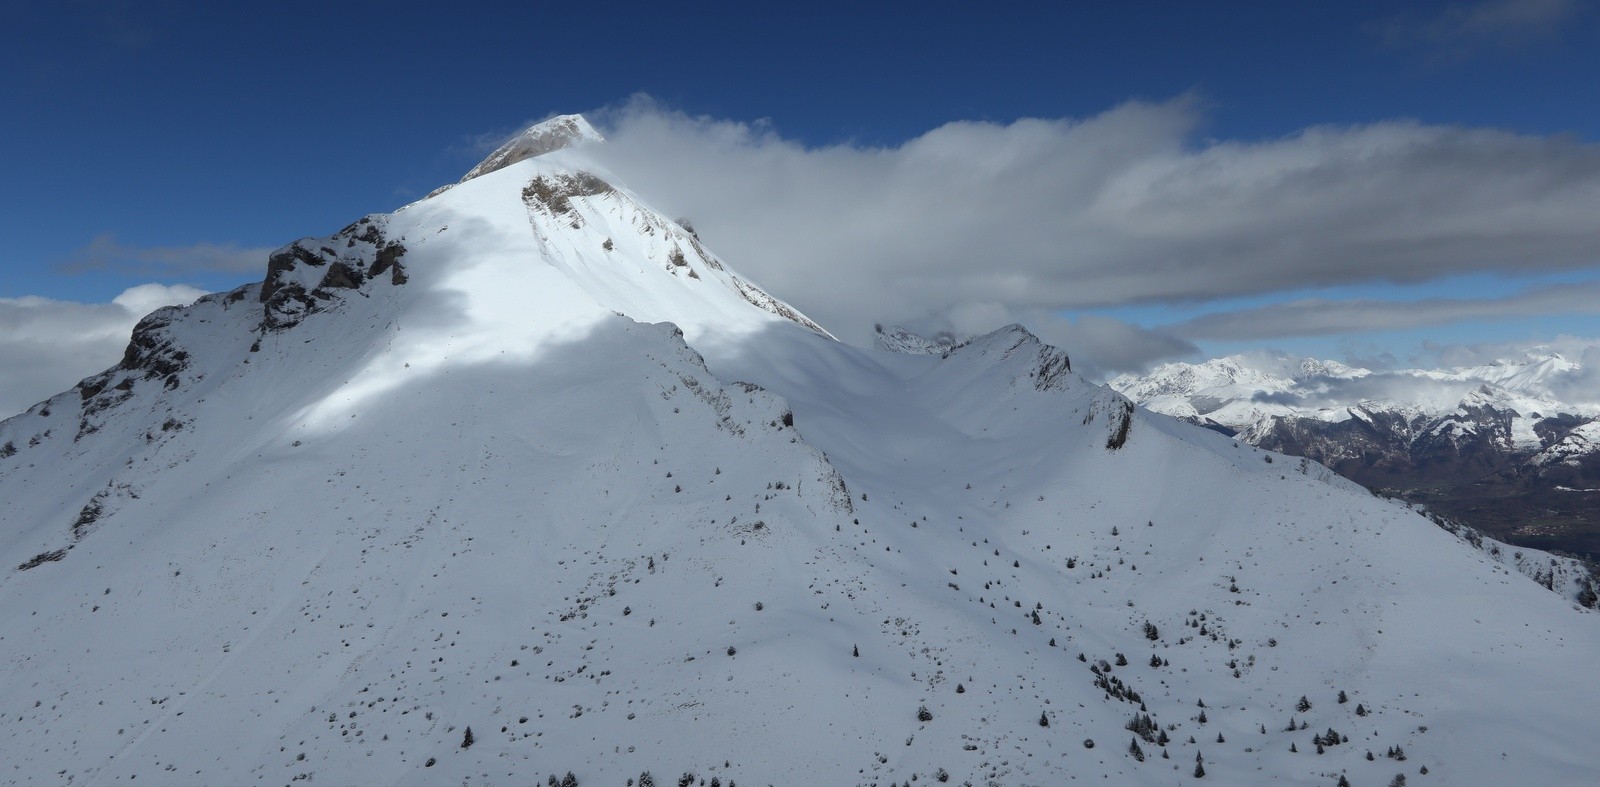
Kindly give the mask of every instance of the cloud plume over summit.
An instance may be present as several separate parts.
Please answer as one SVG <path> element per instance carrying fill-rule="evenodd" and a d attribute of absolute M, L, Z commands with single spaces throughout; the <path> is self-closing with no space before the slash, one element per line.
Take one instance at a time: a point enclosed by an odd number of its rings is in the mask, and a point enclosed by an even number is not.
<path fill-rule="evenodd" d="M 646 199 L 693 220 L 708 243 L 729 261 L 848 340 L 862 340 L 874 321 L 909 322 L 979 302 L 1012 314 L 1144 303 L 1177 303 L 1382 281 L 1414 283 L 1470 273 L 1577 270 L 1600 263 L 1600 146 L 1566 138 L 1396 121 L 1360 125 L 1315 127 L 1275 139 L 1215 142 L 1199 135 L 1204 118 L 1196 100 L 1185 97 L 1161 103 L 1130 102 L 1088 118 L 948 123 L 902 144 L 806 146 L 765 125 L 689 116 L 641 98 L 596 115 L 609 132 L 603 156 Z"/>

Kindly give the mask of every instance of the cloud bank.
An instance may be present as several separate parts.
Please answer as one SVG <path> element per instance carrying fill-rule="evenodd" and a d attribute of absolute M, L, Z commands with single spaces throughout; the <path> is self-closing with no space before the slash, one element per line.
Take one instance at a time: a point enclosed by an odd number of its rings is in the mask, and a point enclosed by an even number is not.
<path fill-rule="evenodd" d="M 1383 43 L 1394 48 L 1421 48 L 1437 59 L 1462 60 L 1485 52 L 1523 49 L 1558 38 L 1586 10 L 1581 0 L 1480 0 L 1476 2 L 1451 4 L 1430 14 L 1403 13 L 1374 26 L 1374 31 Z"/>
<path fill-rule="evenodd" d="M 1166 327 L 1175 334 L 1197 339 L 1248 340 L 1301 336 L 1333 335 L 1366 331 L 1394 330 L 1467 321 L 1503 319 L 1557 313 L 1600 314 L 1600 282 L 1540 287 L 1500 298 L 1444 298 L 1403 301 L 1356 299 L 1340 300 L 1308 299 L 1202 316 Z"/>
<path fill-rule="evenodd" d="M 694 221 L 708 247 L 848 341 L 866 342 L 872 323 L 959 322 L 960 310 L 986 312 L 997 326 L 1023 315 L 1139 303 L 1178 303 L 1370 282 L 1416 283 L 1459 274 L 1578 270 L 1600 264 L 1600 146 L 1569 139 L 1396 121 L 1354 126 L 1325 126 L 1259 142 L 1200 139 L 1197 101 L 1181 98 L 1163 103 L 1131 102 L 1089 118 L 950 123 L 899 145 L 805 146 L 764 125 L 688 116 L 641 98 L 596 114 L 609 140 L 596 154 L 651 203 Z M 1100 322 L 1074 327 L 1085 344 Z"/>
<path fill-rule="evenodd" d="M 242 247 L 232 243 L 219 244 L 203 242 L 187 246 L 145 247 L 122 244 L 111 234 L 100 234 L 59 265 L 64 271 L 74 273 L 89 271 L 114 271 L 130 275 L 159 277 L 208 272 L 247 273 L 254 274 L 263 269 L 273 248 L 263 247 L 258 248 Z"/>
<path fill-rule="evenodd" d="M 0 399 L 0 419 L 6 418 L 71 386 L 76 381 L 110 367 L 119 361 L 136 321 L 160 306 L 189 304 L 206 292 L 184 285 L 143 284 L 124 291 L 110 303 L 88 304 L 34 297 L 0 298 Z"/>

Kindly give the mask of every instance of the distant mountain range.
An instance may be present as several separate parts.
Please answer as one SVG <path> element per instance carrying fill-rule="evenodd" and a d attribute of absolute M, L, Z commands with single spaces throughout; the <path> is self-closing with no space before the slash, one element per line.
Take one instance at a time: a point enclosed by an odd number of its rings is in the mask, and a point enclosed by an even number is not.
<path fill-rule="evenodd" d="M 1375 490 L 1401 497 L 1514 543 L 1600 555 L 1600 393 L 1596 372 L 1545 347 L 1534 347 L 1513 358 L 1474 367 L 1374 371 L 1334 362 L 1270 354 L 1231 356 L 1198 363 L 1167 363 L 1146 374 L 1118 376 L 1109 384 L 1150 410 L 1202 425 L 1260 447 L 1311 458 Z"/>

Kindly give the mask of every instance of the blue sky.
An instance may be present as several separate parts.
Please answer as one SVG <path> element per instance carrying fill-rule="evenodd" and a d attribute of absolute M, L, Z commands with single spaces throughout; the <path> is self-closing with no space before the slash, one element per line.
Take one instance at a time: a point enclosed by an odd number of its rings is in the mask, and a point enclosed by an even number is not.
<path fill-rule="evenodd" d="M 498 138 L 553 112 L 609 110 L 624 139 L 642 139 L 638 96 L 684 135 L 733 126 L 753 135 L 746 145 L 902 151 L 955 121 L 984 121 L 1020 139 L 1019 118 L 1054 120 L 1066 146 L 1068 124 L 1116 126 L 1120 107 L 1155 107 L 1129 131 L 1173 124 L 1150 145 L 1183 148 L 1195 166 L 1218 159 L 1269 167 L 1277 142 L 1315 152 L 1320 141 L 1296 136 L 1320 127 L 1344 146 L 1383 145 L 1418 128 L 1406 162 L 1423 162 L 1487 148 L 1522 157 L 1546 180 L 1520 184 L 1507 212 L 1528 215 L 1599 193 L 1592 179 L 1600 128 L 1600 14 L 1588 0 L 1468 0 L 1461 2 L 999 3 L 953 9 L 920 3 L 853 4 L 313 3 L 234 4 L 141 0 L 0 0 L 0 145 L 5 210 L 0 211 L 0 300 L 32 296 L 97 305 L 145 282 L 220 290 L 260 276 L 259 252 L 303 236 L 329 233 L 364 213 L 390 210 L 460 176 Z M 1407 252 L 1439 262 L 1385 274 L 1380 263 L 1341 274 L 1284 276 L 1251 292 L 1110 289 L 1092 298 L 1006 301 L 970 308 L 947 297 L 927 301 L 924 321 L 964 326 L 982 314 L 1066 316 L 1060 336 L 1086 313 L 1142 330 L 1164 330 L 1200 316 L 1307 298 L 1343 300 L 1492 299 L 1547 285 L 1600 279 L 1600 252 L 1579 260 L 1590 230 L 1568 227 L 1560 241 L 1516 242 L 1537 235 L 1538 223 L 1487 231 L 1495 256 L 1452 267 L 1450 257 L 1473 245 L 1470 231 Z M 1424 343 L 1507 342 L 1566 334 L 1600 336 L 1593 310 L 1577 310 L 1304 338 L 1287 334 L 1237 339 L 1176 336 L 1205 352 L 1263 346 L 1322 352 L 1388 343 L 1401 355 Z M 1517 169 L 1473 170 L 1469 160 L 1460 177 L 1490 192 Z M 756 241 L 728 230 L 728 247 L 707 239 L 737 267 Z M 848 314 L 823 293 L 794 290 L 802 309 Z M 1455 131 L 1507 134 L 1507 139 L 1455 144 Z M 1102 350 L 1108 368 L 1149 359 Z M 1170 263 L 1204 267 L 1227 251 L 1221 247 L 1189 260 Z M 788 298 L 781 268 L 762 279 Z M 887 316 L 915 322 L 917 303 Z M 1306 258 L 1305 269 L 1341 263 Z M 717 205 L 685 199 L 704 214 Z"/>

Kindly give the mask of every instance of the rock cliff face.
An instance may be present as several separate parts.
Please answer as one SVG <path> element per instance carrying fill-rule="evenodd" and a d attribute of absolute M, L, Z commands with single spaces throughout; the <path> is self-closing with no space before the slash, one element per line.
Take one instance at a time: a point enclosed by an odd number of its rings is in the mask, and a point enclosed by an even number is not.
<path fill-rule="evenodd" d="M 361 291 L 364 285 L 387 273 L 391 285 L 401 285 L 407 281 L 403 259 L 406 250 L 403 244 L 385 238 L 382 230 L 387 218 L 380 216 L 368 216 L 348 226 L 335 235 L 324 239 L 302 239 L 280 249 L 269 256 L 266 276 L 261 285 L 258 298 L 264 305 L 261 327 L 262 332 L 279 331 L 297 324 L 307 315 L 344 296 L 340 291 Z"/>

